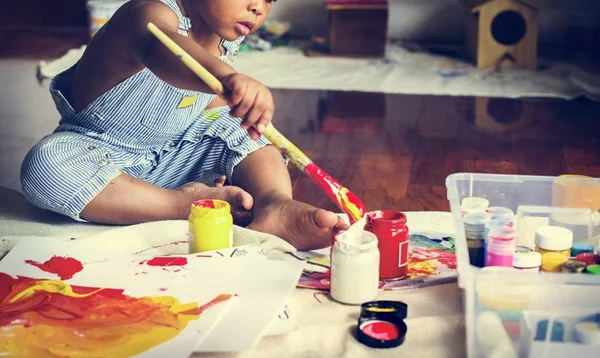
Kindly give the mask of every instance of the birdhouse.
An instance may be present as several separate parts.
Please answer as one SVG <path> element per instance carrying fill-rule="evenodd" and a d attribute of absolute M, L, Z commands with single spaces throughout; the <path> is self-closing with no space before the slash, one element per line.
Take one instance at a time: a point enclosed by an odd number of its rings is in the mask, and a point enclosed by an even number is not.
<path fill-rule="evenodd" d="M 490 0 L 472 9 L 470 17 L 467 22 L 466 34 L 468 54 L 479 68 L 522 68 L 535 69 L 537 65 L 538 33 L 538 9 L 534 3 L 528 0 Z"/>

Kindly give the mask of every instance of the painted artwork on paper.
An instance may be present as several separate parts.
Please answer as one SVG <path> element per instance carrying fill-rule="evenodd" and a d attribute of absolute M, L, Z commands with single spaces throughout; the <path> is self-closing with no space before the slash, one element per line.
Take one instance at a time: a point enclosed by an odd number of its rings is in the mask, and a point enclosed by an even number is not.
<path fill-rule="evenodd" d="M 204 311 L 217 304 L 230 299 L 232 295 L 220 295 L 203 305 L 192 303 L 182 303 L 177 298 L 168 296 L 133 297 L 124 293 L 123 289 L 85 287 L 72 285 L 59 280 L 36 279 L 0 273 L 0 326 L 2 330 L 0 337 L 0 353 L 13 357 L 128 357 L 141 354 L 173 338 L 186 328 L 190 321 L 198 320 Z"/>
<path fill-rule="evenodd" d="M 9 352 L 15 356 L 57 357 L 188 356 L 195 352 L 239 352 L 252 349 L 266 332 L 286 331 L 294 327 L 273 326 L 277 316 L 300 277 L 304 264 L 298 261 L 268 261 L 259 244 L 199 254 L 150 256 L 125 254 L 89 249 L 84 246 L 49 238 L 32 238 L 22 239 L 0 262 L 0 332 L 12 332 L 8 335 L 0 334 L 0 352 Z M 46 337 L 45 341 L 23 339 L 32 335 L 36 337 Z M 256 285 L 247 285 L 250 280 Z"/>
<path fill-rule="evenodd" d="M 380 290 L 399 290 L 423 287 L 451 282 L 455 281 L 457 276 L 457 267 L 455 251 L 454 238 L 436 233 L 414 233 L 410 235 L 409 252 L 408 277 L 402 279 L 388 280 L 380 280 Z M 307 265 L 297 287 L 324 290 L 328 290 L 330 283 L 330 257 L 329 248 L 311 252 L 295 252 L 293 256 L 307 261 Z"/>

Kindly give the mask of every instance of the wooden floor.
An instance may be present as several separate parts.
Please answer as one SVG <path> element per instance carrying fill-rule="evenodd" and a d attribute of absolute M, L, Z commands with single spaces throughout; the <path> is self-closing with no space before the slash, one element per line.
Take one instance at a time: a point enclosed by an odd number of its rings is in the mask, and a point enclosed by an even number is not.
<path fill-rule="evenodd" d="M 446 195 L 445 179 L 449 174 L 461 172 L 537 175 L 581 174 L 600 177 L 600 104 L 585 99 L 572 101 L 532 100 L 527 101 L 496 99 L 491 102 L 484 98 L 395 95 L 382 95 L 362 93 L 322 93 L 307 91 L 276 90 L 275 95 L 278 108 L 274 125 L 321 167 L 362 199 L 369 210 L 392 209 L 411 211 L 450 210 Z M 322 194 L 314 183 L 290 164 L 295 198 L 319 207 L 336 210 L 335 206 Z M 487 116 L 488 111 L 498 118 Z M 489 111 L 478 110 L 487 106 Z"/>
<path fill-rule="evenodd" d="M 369 210 L 384 209 L 415 211 L 449 210 L 446 194 L 445 178 L 452 173 L 465 172 L 552 175 L 571 173 L 600 177 L 600 103 L 587 100 L 559 101 L 544 99 L 518 100 L 410 95 L 388 95 L 369 93 L 290 90 L 273 90 L 277 108 L 274 125 L 311 158 L 314 162 L 360 197 Z M 15 34 L 1 32 L 0 58 L 55 58 L 86 41 L 86 33 L 79 31 L 57 37 L 52 34 L 47 38 L 38 34 L 19 32 Z M 319 207 L 339 211 L 318 188 L 314 183 L 290 164 L 295 198 Z"/>

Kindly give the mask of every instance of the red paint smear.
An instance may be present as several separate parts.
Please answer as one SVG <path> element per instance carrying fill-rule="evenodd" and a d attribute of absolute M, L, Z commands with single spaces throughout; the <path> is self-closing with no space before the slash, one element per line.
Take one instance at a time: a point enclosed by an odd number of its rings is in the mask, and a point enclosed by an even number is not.
<path fill-rule="evenodd" d="M 140 264 L 146 263 L 147 265 L 152 266 L 166 267 L 171 266 L 185 266 L 187 263 L 187 258 L 183 257 L 156 257 L 146 262 L 142 261 Z"/>
<path fill-rule="evenodd" d="M 59 276 L 61 280 L 67 280 L 72 278 L 74 274 L 79 272 L 84 268 L 80 261 L 70 257 L 64 257 L 54 256 L 47 261 L 43 263 L 39 263 L 35 261 L 31 260 L 25 260 L 26 263 L 37 267 L 43 271 L 55 274 Z"/>
<path fill-rule="evenodd" d="M 193 206 L 196 207 L 201 207 L 214 209 L 215 208 L 214 201 L 212 200 L 200 200 L 202 201 L 197 201 L 193 203 Z"/>
<path fill-rule="evenodd" d="M 399 336 L 399 329 L 394 325 L 388 322 L 382 321 L 371 321 L 361 326 L 361 330 L 368 336 L 375 339 L 385 341 L 396 340 Z"/>
<path fill-rule="evenodd" d="M 159 288 L 160 293 L 161 292 L 163 292 L 167 291 L 167 288 L 166 288 L 162 287 L 164 288 Z"/>
<path fill-rule="evenodd" d="M 305 167 L 304 172 L 314 181 L 315 181 L 334 203 L 349 216 L 350 222 L 354 224 L 355 220 L 351 211 L 346 204 L 347 203 L 336 196 L 340 193 L 342 187 L 340 183 L 329 175 L 319 167 L 312 162 Z M 360 212 L 361 218 L 366 212 L 366 208 L 363 202 L 351 192 L 346 193 L 349 202 L 355 205 Z"/>

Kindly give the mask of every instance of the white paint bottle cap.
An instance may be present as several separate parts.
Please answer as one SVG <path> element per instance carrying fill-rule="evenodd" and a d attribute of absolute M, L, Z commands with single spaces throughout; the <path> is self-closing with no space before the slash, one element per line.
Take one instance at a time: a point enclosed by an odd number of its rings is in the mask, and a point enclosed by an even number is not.
<path fill-rule="evenodd" d="M 531 251 L 527 252 L 516 252 L 513 257 L 513 267 L 519 269 L 524 269 L 539 268 L 542 263 L 542 255 L 538 252 Z"/>
<path fill-rule="evenodd" d="M 541 226 L 536 229 L 536 234 L 535 243 L 537 247 L 547 250 L 556 251 L 568 250 L 572 247 L 573 239 L 573 232 L 569 229 L 558 226 Z"/>

